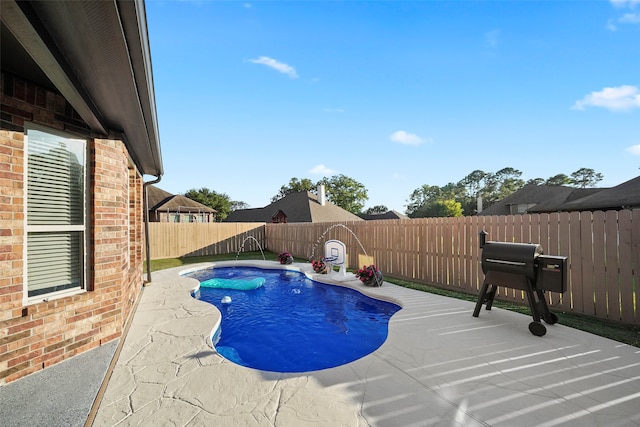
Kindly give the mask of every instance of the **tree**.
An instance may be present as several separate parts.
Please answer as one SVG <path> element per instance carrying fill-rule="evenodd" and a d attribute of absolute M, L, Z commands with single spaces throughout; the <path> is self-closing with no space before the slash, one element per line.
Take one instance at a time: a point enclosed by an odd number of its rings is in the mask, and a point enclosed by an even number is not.
<path fill-rule="evenodd" d="M 458 217 L 463 215 L 462 207 L 460 203 L 454 200 L 450 199 L 442 200 L 436 202 L 430 206 L 426 213 L 426 217 Z"/>
<path fill-rule="evenodd" d="M 464 214 L 469 215 L 473 215 L 476 211 L 478 197 L 483 195 L 485 192 L 484 188 L 489 180 L 493 175 L 480 170 L 476 170 L 458 182 L 458 186 L 463 187 L 465 191 L 457 200 L 462 204 Z"/>
<path fill-rule="evenodd" d="M 194 189 L 191 189 L 184 193 L 184 196 L 216 210 L 216 221 L 223 221 L 236 206 L 246 206 L 246 203 L 242 202 L 231 201 L 230 197 L 226 194 L 222 193 L 218 193 L 212 190 L 203 187 L 198 190 Z"/>
<path fill-rule="evenodd" d="M 496 172 L 495 176 L 498 181 L 497 193 L 495 197 L 498 201 L 513 193 L 523 187 L 525 184 L 524 180 L 520 179 L 522 172 L 513 168 L 507 167 Z"/>
<path fill-rule="evenodd" d="M 549 178 L 545 181 L 545 185 L 570 185 L 571 183 L 571 178 L 564 174 L 559 174 Z"/>
<path fill-rule="evenodd" d="M 488 174 L 483 171 L 479 170 L 475 170 L 468 175 L 459 182 L 459 184 L 465 187 L 467 192 L 467 196 L 475 199 L 478 195 L 483 186 L 483 182 Z"/>
<path fill-rule="evenodd" d="M 483 202 L 486 207 L 509 195 L 523 187 L 525 183 L 524 180 L 520 179 L 522 172 L 516 169 L 509 167 L 500 170 L 495 173 L 489 173 L 485 175 L 484 180 L 485 185 L 479 192 L 483 199 Z"/>
<path fill-rule="evenodd" d="M 530 179 L 527 181 L 525 185 L 531 184 L 540 185 L 544 184 L 545 182 L 546 181 L 542 178 L 533 178 L 535 179 Z"/>
<path fill-rule="evenodd" d="M 385 213 L 390 210 L 385 206 L 383 205 L 376 205 L 376 206 L 366 209 L 363 213 L 368 215 L 375 214 L 380 214 Z"/>
<path fill-rule="evenodd" d="M 461 216 L 463 212 L 462 204 L 459 200 L 466 200 L 466 191 L 464 186 L 460 183 L 449 183 L 442 187 L 425 185 L 413 191 L 410 202 L 407 206 L 407 215 L 412 218 L 429 217 L 454 216 Z"/>
<path fill-rule="evenodd" d="M 593 169 L 587 168 L 581 168 L 571 174 L 571 184 L 580 188 L 593 187 L 599 182 L 603 180 L 603 175 L 600 173 L 596 173 Z"/>
<path fill-rule="evenodd" d="M 462 205 L 457 201 L 450 199 L 445 199 L 443 200 L 439 200 L 423 206 L 411 216 L 412 218 L 435 217 L 458 217 L 463 215 Z"/>
<path fill-rule="evenodd" d="M 286 196 L 287 194 L 297 192 L 304 191 L 308 191 L 315 192 L 317 187 L 311 180 L 306 178 L 300 179 L 294 177 L 290 179 L 290 180 L 288 185 L 282 185 L 277 195 L 271 198 L 271 202 L 274 202 Z"/>
<path fill-rule="evenodd" d="M 420 215 L 421 211 L 424 211 L 425 207 L 438 200 L 441 194 L 441 190 L 439 186 L 432 186 L 425 184 L 413 191 L 408 201 L 406 212 L 409 217 L 414 218 L 421 217 Z"/>
<path fill-rule="evenodd" d="M 354 214 L 361 212 L 368 197 L 365 186 L 352 178 L 341 174 L 328 178 L 324 177 L 317 184 L 324 184 L 326 197 L 330 201 L 334 204 Z"/>
<path fill-rule="evenodd" d="M 246 203 L 241 201 L 232 201 L 231 204 L 231 211 L 234 211 L 244 209 L 248 209 L 249 207 L 250 206 Z"/>
<path fill-rule="evenodd" d="M 520 178 L 523 172 L 510 167 L 506 167 L 494 173 L 489 173 L 479 170 L 475 170 L 455 184 L 449 183 L 443 187 L 424 185 L 412 192 L 408 201 L 406 212 L 408 216 L 412 218 L 442 216 L 456 216 L 456 211 L 449 202 L 457 203 L 461 206 L 463 215 L 472 215 L 476 212 L 478 196 L 482 197 L 483 207 L 487 207 L 519 190 L 527 184 L 544 185 L 571 185 L 583 187 L 592 186 L 603 179 L 602 174 L 597 173 L 592 169 L 582 168 L 575 172 L 570 177 L 564 174 L 559 174 L 545 180 L 541 178 L 530 179 L 526 182 Z"/>

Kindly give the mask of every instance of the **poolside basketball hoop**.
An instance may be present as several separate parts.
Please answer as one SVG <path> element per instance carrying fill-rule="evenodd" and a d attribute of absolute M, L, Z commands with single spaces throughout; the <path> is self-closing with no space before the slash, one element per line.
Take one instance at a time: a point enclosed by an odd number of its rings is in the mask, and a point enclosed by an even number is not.
<path fill-rule="evenodd" d="M 324 248 L 324 253 L 325 255 L 323 259 L 328 267 L 328 273 L 330 274 L 334 273 L 333 266 L 340 266 L 337 274 L 346 277 L 346 247 L 344 243 L 340 241 L 336 240 L 330 240 L 325 243 Z"/>

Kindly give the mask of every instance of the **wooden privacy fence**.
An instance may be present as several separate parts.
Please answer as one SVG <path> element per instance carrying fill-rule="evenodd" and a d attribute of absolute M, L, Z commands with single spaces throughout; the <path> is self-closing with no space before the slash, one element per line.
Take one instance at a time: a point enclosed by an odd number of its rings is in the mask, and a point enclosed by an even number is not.
<path fill-rule="evenodd" d="M 637 295 L 638 271 L 640 264 L 640 210 L 558 213 L 506 216 L 482 216 L 451 218 L 431 218 L 400 220 L 358 221 L 339 223 L 326 223 L 266 224 L 266 244 L 272 252 L 287 250 L 299 258 L 322 257 L 325 240 L 335 239 L 343 241 L 347 247 L 349 268 L 359 268 L 363 253 L 373 257 L 377 266 L 388 276 L 429 284 L 477 295 L 484 277 L 480 264 L 479 231 L 488 231 L 488 241 L 540 243 L 546 255 L 568 256 L 568 289 L 564 294 L 546 293 L 551 308 L 631 324 L 640 324 Z M 522 291 L 500 287 L 496 298 L 526 304 L 526 298 Z"/>
<path fill-rule="evenodd" d="M 149 227 L 149 248 L 151 259 L 158 259 L 235 253 L 240 250 L 249 251 L 259 251 L 260 247 L 265 248 L 265 230 L 264 223 L 170 223 L 150 222 Z"/>

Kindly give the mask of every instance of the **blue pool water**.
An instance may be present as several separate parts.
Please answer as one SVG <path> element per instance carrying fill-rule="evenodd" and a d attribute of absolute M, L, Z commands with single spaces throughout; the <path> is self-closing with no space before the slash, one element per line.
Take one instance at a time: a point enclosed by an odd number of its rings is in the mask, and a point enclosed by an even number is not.
<path fill-rule="evenodd" d="M 215 349 L 226 359 L 243 366 L 267 371 L 284 372 L 304 372 L 334 367 L 359 359 L 380 347 L 387 338 L 389 318 L 401 308 L 395 304 L 370 298 L 352 289 L 324 284 L 310 280 L 303 274 L 296 271 L 262 269 L 250 267 L 219 267 L 214 269 L 201 270 L 188 275 L 202 281 L 213 278 L 244 279 L 265 278 L 264 286 L 251 290 L 241 290 L 210 288 L 200 288 L 199 298 L 216 306 L 222 314 L 221 329 Z M 220 301 L 225 297 L 231 297 L 231 303 L 224 304 Z"/>

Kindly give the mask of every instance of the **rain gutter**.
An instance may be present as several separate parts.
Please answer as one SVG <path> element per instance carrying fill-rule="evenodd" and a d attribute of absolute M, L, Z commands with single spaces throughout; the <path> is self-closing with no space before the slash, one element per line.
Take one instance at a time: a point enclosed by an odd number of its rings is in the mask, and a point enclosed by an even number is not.
<path fill-rule="evenodd" d="M 149 212 L 147 191 L 147 187 L 152 184 L 159 183 L 163 175 L 158 175 L 155 180 L 149 181 L 143 184 L 144 210 L 145 245 L 146 255 L 146 261 L 147 279 L 145 283 L 149 283 L 152 281 L 151 276 L 151 259 L 149 239 Z"/>

